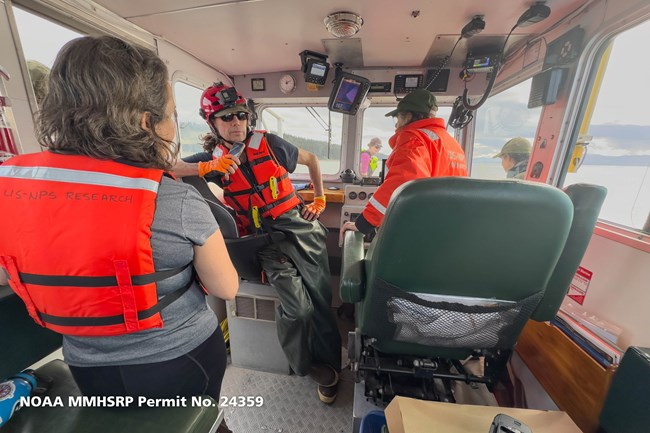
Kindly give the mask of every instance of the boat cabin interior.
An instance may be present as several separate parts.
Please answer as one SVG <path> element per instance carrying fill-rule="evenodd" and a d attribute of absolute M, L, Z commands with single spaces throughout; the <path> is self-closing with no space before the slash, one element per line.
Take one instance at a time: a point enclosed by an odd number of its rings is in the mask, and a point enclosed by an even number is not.
<path fill-rule="evenodd" d="M 225 418 L 234 432 L 305 431 L 375 432 L 363 421 L 371 410 L 383 410 L 397 395 L 437 402 L 566 412 L 578 432 L 624 433 L 650 430 L 650 314 L 650 122 L 644 108 L 650 89 L 643 72 L 650 63 L 642 48 L 650 36 L 650 3 L 646 0 L 515 0 L 489 3 L 473 0 L 451 2 L 370 0 L 326 1 L 276 0 L 0 0 L 0 165 L 13 155 L 42 151 L 34 132 L 41 94 L 39 72 L 46 75 L 60 49 L 71 39 L 87 35 L 112 35 L 156 52 L 167 66 L 176 108 L 176 144 L 181 158 L 204 152 L 202 137 L 211 131 L 199 114 L 201 93 L 215 82 L 236 88 L 247 100 L 250 127 L 273 134 L 318 157 L 327 205 L 319 220 L 326 229 L 333 307 L 345 348 L 338 400 L 330 407 L 321 404 L 307 379 L 293 375 L 278 341 L 274 313 L 280 302 L 275 290 L 263 278 L 256 251 L 279 238 L 278 233 L 241 236 L 219 186 L 198 177 L 182 178 L 204 197 L 220 226 L 241 281 L 238 294 L 232 302 L 207 297 L 229 341 L 229 360 L 220 403 L 206 397 L 183 407 L 114 411 L 101 406 L 69 407 L 67 398 L 81 396 L 61 356 L 61 336 L 35 325 L 9 286 L 0 286 L 0 324 L 5 349 L 0 357 L 0 381 L 32 366 L 40 376 L 39 395 L 66 399 L 65 407 L 22 407 L 2 428 L 6 432 L 57 431 L 210 432 Z M 437 113 L 465 153 L 469 176 L 422 179 L 407 184 L 393 195 L 376 236 L 338 230 L 360 216 L 387 175 L 396 126 L 388 114 L 407 95 L 422 88 L 436 96 Z M 289 178 L 303 201 L 309 203 L 315 198 L 308 167 L 299 165 Z M 530 144 L 525 159 L 508 164 L 504 145 L 517 136 Z M 2 221 L 0 228 L 11 231 L 11 221 Z M 243 407 L 230 397 L 244 396 Z"/>

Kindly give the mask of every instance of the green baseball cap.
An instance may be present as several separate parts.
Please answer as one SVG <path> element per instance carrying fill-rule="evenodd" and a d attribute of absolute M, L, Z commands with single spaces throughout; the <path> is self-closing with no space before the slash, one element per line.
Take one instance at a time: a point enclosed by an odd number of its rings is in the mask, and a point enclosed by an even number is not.
<path fill-rule="evenodd" d="M 402 112 L 415 112 L 429 114 L 431 110 L 438 107 L 435 96 L 427 90 L 423 89 L 418 89 L 406 95 L 398 104 L 396 109 L 386 114 L 385 117 L 393 117 Z"/>
<path fill-rule="evenodd" d="M 532 147 L 530 142 L 526 139 L 522 137 L 515 137 L 506 142 L 499 153 L 492 158 L 502 157 L 509 154 L 530 154 Z"/>

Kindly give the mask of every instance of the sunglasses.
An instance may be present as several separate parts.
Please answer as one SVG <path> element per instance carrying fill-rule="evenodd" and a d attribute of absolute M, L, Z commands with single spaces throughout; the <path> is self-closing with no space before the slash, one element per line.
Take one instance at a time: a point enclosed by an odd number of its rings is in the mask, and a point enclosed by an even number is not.
<path fill-rule="evenodd" d="M 232 113 L 219 117 L 222 120 L 227 123 L 232 122 L 235 117 L 239 120 L 241 121 L 248 120 L 249 116 L 249 114 L 245 112 L 238 112 L 236 113 Z"/>

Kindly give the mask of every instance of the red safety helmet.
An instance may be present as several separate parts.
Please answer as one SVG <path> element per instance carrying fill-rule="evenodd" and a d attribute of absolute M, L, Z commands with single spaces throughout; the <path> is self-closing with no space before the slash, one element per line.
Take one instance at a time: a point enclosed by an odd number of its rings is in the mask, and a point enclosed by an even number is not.
<path fill-rule="evenodd" d="M 200 103 L 201 107 L 199 111 L 200 116 L 212 127 L 211 120 L 212 116 L 217 113 L 223 112 L 223 116 L 232 112 L 244 111 L 250 114 L 250 110 L 248 109 L 246 99 L 233 87 L 225 85 L 221 82 L 217 82 L 205 90 L 202 95 Z"/>

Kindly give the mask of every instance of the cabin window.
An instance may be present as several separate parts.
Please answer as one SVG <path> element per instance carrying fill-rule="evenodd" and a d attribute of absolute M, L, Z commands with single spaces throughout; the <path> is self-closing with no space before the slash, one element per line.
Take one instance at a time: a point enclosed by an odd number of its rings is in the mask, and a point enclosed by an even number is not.
<path fill-rule="evenodd" d="M 587 151 L 577 172 L 567 173 L 564 185 L 584 182 L 606 186 L 608 193 L 600 214 L 600 219 L 631 228 L 650 230 L 649 214 L 650 210 L 650 119 L 646 105 L 650 99 L 650 84 L 638 66 L 645 61 L 639 51 L 639 42 L 650 39 L 650 21 L 621 33 L 615 38 L 610 56 L 598 94 L 591 98 L 597 98 L 586 135 L 589 143 L 586 147 Z"/>
<path fill-rule="evenodd" d="M 201 101 L 202 90 L 198 88 L 183 82 L 177 81 L 174 85 L 174 94 L 177 114 L 178 134 L 178 138 L 181 151 L 181 157 L 186 157 L 203 151 L 201 136 L 209 132 L 209 128 L 207 124 L 198 114 L 200 99 Z"/>
<path fill-rule="evenodd" d="M 284 107 L 266 107 L 261 114 L 261 125 L 258 120 L 257 129 L 262 129 L 279 136 L 297 147 L 315 154 L 319 160 L 322 175 L 340 173 L 341 165 L 341 149 L 343 114 L 329 111 L 327 107 Z M 308 173 L 308 168 L 303 165 L 298 165 L 294 173 Z"/>
<path fill-rule="evenodd" d="M 382 160 L 388 158 L 392 151 L 389 145 L 389 139 L 395 132 L 394 121 L 390 118 L 385 117 L 385 114 L 393 110 L 396 107 L 370 107 L 364 110 L 363 115 L 362 139 L 358 149 L 359 154 L 358 167 L 358 172 L 364 177 L 380 177 L 382 165 Z M 451 107 L 439 107 L 437 116 L 443 118 L 446 123 L 451 112 Z M 454 135 L 453 129 L 448 128 L 450 134 Z M 374 146 L 376 150 L 370 148 Z"/>
<path fill-rule="evenodd" d="M 533 145 L 541 113 L 541 107 L 532 109 L 527 108 L 532 78 L 528 79 L 500 93 L 489 98 L 482 107 L 477 110 L 473 153 L 472 162 L 471 177 L 485 179 L 503 179 L 507 177 L 507 173 L 502 164 L 501 158 L 494 158 L 500 151 L 506 142 L 515 137 L 524 137 Z"/>
<path fill-rule="evenodd" d="M 83 35 L 52 21 L 46 19 L 14 6 L 13 11 L 20 40 L 25 58 L 28 64 L 28 68 L 36 101 L 40 103 L 46 88 L 42 72 L 51 68 L 59 51 L 66 43 Z"/>

